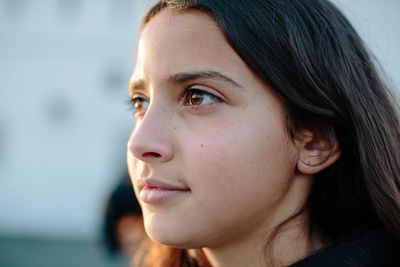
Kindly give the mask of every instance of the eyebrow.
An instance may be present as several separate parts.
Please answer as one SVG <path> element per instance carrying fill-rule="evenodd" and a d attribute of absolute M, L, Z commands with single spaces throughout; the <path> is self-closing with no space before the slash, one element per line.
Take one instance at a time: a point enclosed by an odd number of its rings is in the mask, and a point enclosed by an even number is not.
<path fill-rule="evenodd" d="M 223 81 L 230 83 L 236 87 L 243 87 L 240 85 L 232 79 L 227 76 L 222 74 L 222 73 L 215 71 L 200 71 L 198 72 L 186 72 L 178 73 L 168 76 L 167 79 L 168 80 L 173 83 L 182 83 L 198 79 L 215 79 Z"/>
<path fill-rule="evenodd" d="M 177 73 L 167 76 L 167 81 L 168 81 L 174 84 L 179 84 L 198 79 L 215 79 L 227 82 L 236 87 L 243 88 L 242 86 L 229 77 L 219 72 L 215 71 L 198 71 L 196 72 L 183 72 Z M 142 79 L 138 79 L 129 83 L 128 88 L 129 91 L 132 91 L 136 89 L 142 89 L 146 87 L 146 82 Z"/>
<path fill-rule="evenodd" d="M 141 89 L 145 88 L 145 83 L 143 79 L 137 79 L 139 80 L 129 81 L 128 87 L 128 91 L 131 92 L 137 89 Z"/>

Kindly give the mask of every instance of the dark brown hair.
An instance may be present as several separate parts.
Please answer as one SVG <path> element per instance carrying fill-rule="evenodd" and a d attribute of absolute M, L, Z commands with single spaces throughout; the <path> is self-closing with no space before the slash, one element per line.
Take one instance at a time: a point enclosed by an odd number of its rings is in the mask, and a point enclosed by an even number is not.
<path fill-rule="evenodd" d="M 398 242 L 400 242 L 400 131 L 395 99 L 381 79 L 376 64 L 366 49 L 362 41 L 349 22 L 337 8 L 325 0 L 165 0 L 156 4 L 145 16 L 142 27 L 163 9 L 168 8 L 178 10 L 196 9 L 207 13 L 214 18 L 221 28 L 227 41 L 242 59 L 259 77 L 282 97 L 287 113 L 287 129 L 293 139 L 300 128 L 321 129 L 338 141 L 341 151 L 341 157 L 336 163 L 315 175 L 315 180 L 305 208 L 309 213 L 311 231 L 318 231 L 329 245 L 373 229 L 383 228 Z M 163 266 L 193 266 L 183 249 L 173 264 Z"/>

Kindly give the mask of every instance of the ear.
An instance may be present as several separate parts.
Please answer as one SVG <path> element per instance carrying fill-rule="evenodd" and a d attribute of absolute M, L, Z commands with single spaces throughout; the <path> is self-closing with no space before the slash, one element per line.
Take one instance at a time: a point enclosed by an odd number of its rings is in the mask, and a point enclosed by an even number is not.
<path fill-rule="evenodd" d="M 296 141 L 299 151 L 297 162 L 297 168 L 300 172 L 304 174 L 311 175 L 315 174 L 328 167 L 334 163 L 339 159 L 340 155 L 340 149 L 337 140 L 328 133 L 321 130 L 309 131 L 311 130 L 301 130 L 297 136 Z"/>

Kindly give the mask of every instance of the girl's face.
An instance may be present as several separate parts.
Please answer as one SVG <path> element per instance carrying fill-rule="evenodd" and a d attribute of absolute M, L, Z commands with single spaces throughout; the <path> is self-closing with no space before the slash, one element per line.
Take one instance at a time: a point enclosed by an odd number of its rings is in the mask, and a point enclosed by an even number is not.
<path fill-rule="evenodd" d="M 165 9 L 153 18 L 144 28 L 140 36 L 136 66 L 130 81 L 130 92 L 135 109 L 136 124 L 129 140 L 127 158 L 129 170 L 136 194 L 142 207 L 146 230 L 152 239 L 167 245 L 185 248 L 216 247 L 262 236 L 302 204 L 308 192 L 309 181 L 296 172 L 298 149 L 288 136 L 285 129 L 285 112 L 280 98 L 251 71 L 226 41 L 216 22 L 209 16 L 198 11 L 179 12 Z"/>

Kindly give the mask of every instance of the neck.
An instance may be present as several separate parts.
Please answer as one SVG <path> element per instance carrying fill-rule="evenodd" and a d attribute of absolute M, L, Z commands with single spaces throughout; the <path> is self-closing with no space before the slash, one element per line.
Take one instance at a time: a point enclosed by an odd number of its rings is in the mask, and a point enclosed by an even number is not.
<path fill-rule="evenodd" d="M 320 246 L 317 238 L 310 238 L 307 212 L 304 212 L 278 229 L 276 225 L 266 236 L 265 233 L 256 233 L 246 236 L 245 240 L 238 240 L 238 242 L 228 244 L 224 246 L 213 248 L 203 248 L 204 253 L 213 267 L 260 266 L 286 266 L 294 263 L 309 255 L 313 251 L 321 247 Z M 260 238 L 261 235 L 265 238 Z"/>

